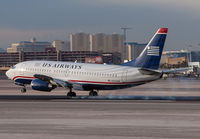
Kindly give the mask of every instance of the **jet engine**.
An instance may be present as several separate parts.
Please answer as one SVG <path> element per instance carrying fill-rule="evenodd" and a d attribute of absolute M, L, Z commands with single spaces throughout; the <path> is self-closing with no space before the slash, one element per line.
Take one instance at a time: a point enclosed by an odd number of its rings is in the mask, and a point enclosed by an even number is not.
<path fill-rule="evenodd" d="M 48 81 L 43 81 L 39 79 L 34 79 L 33 81 L 32 79 L 31 86 L 33 90 L 41 91 L 45 91 L 49 92 L 54 89 L 56 88 L 56 86 L 51 84 L 52 83 L 46 82 Z"/>

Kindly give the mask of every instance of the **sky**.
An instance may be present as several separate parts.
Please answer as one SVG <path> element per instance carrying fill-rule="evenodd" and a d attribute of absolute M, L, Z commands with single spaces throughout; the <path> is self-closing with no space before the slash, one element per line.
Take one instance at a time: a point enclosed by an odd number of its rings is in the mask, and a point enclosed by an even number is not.
<path fill-rule="evenodd" d="M 39 41 L 48 41 L 52 42 L 54 40 L 67 40 L 66 34 L 82 32 L 91 33 L 98 33 L 100 32 L 109 34 L 116 33 L 122 34 L 121 27 L 131 27 L 132 29 L 127 31 L 127 40 L 141 43 L 145 43 L 149 41 L 158 28 L 163 27 L 168 27 L 169 31 L 166 42 L 165 50 L 170 50 L 191 49 L 200 50 L 200 36 L 199 38 L 200 30 L 200 0 L 0 0 L 0 48 L 6 49 L 10 44 L 25 40 L 29 40 L 34 37 Z"/>

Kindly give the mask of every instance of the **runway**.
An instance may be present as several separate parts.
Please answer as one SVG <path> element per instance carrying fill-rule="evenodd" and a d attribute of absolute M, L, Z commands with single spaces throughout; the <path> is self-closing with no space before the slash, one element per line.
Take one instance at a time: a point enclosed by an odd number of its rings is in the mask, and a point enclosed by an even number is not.
<path fill-rule="evenodd" d="M 7 139 L 20 138 L 31 139 L 35 138 L 42 139 L 62 139 L 66 138 L 75 139 L 126 139 L 141 138 L 146 139 L 181 138 L 200 138 L 200 91 L 199 80 L 179 81 L 165 81 L 163 80 L 134 88 L 120 90 L 108 92 L 101 92 L 100 96 L 97 98 L 88 97 L 85 92 L 77 92 L 79 96 L 72 99 L 66 98 L 66 90 L 58 89 L 51 93 L 38 92 L 30 90 L 29 87 L 27 94 L 23 94 L 19 93 L 20 88 L 15 86 L 9 81 L 0 81 L 0 132 L 0 138 Z"/>
<path fill-rule="evenodd" d="M 0 101 L 0 138 L 8 139 L 19 138 L 26 138 L 53 139 L 57 138 L 60 139 L 64 138 L 79 139 L 94 139 L 102 138 L 100 139 L 112 138 L 119 139 L 123 138 L 127 139 L 138 138 L 153 138 L 151 139 L 160 138 L 200 138 L 200 103 L 198 102 L 187 103 L 183 102 L 154 101 L 112 100 L 48 100 L 50 101 L 40 100 L 28 100 L 20 101 L 14 100 L 16 101 Z"/>
<path fill-rule="evenodd" d="M 72 97 L 68 97 L 65 95 L 48 95 L 50 96 L 44 95 L 0 95 L 0 101 L 18 100 L 44 100 L 48 101 L 51 100 L 156 100 L 181 101 L 200 101 L 200 96 L 124 96 L 114 95 L 97 96 L 91 97 L 93 96 L 82 96 Z"/>

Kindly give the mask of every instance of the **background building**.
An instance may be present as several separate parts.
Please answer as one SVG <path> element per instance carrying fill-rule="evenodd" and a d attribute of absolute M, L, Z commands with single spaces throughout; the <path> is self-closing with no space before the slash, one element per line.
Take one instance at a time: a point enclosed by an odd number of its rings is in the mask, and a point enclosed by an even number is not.
<path fill-rule="evenodd" d="M 128 42 L 126 46 L 127 48 L 128 46 L 128 53 L 127 51 L 128 55 L 128 59 L 129 61 L 137 58 L 144 49 L 146 47 L 147 43 L 142 44 L 135 42 Z"/>
<path fill-rule="evenodd" d="M 85 33 L 78 33 L 76 34 L 70 34 L 70 51 L 91 51 L 90 48 L 90 35 Z"/>
<path fill-rule="evenodd" d="M 124 45 L 123 39 L 123 35 L 115 34 L 111 34 L 113 35 L 108 35 L 106 40 L 107 42 L 107 46 L 104 51 L 105 52 L 118 52 L 122 54 L 123 59 L 124 59 L 126 58 L 124 52 L 124 48 L 125 50 L 123 43 Z"/>
<path fill-rule="evenodd" d="M 169 56 L 174 58 L 183 57 L 188 57 L 189 55 L 187 54 L 189 54 L 188 50 L 182 50 L 178 51 L 165 51 L 164 50 L 163 55 Z"/>
<path fill-rule="evenodd" d="M 5 52 L 7 51 L 2 48 L 0 48 L 0 52 Z"/>
<path fill-rule="evenodd" d="M 200 51 L 191 51 L 190 54 L 191 54 L 190 58 L 191 58 L 190 62 L 200 62 Z"/>
<path fill-rule="evenodd" d="M 160 66 L 163 68 L 173 68 L 188 67 L 190 54 L 189 53 L 187 50 L 182 50 L 178 51 L 164 51 L 162 56 L 161 58 L 161 62 Z"/>
<path fill-rule="evenodd" d="M 37 60 L 41 60 L 60 61 L 67 61 L 84 63 L 86 62 L 86 58 L 90 58 L 92 59 L 96 58 L 100 59 L 100 57 L 103 61 L 100 63 L 106 63 L 111 64 L 109 63 L 115 64 L 119 64 L 121 61 L 121 55 L 118 53 L 103 53 L 92 51 L 72 51 L 74 52 L 67 51 L 69 52 L 63 51 L 48 51 L 46 52 L 25 52 L 7 53 L 0 53 L 0 67 L 10 67 L 18 63 L 24 61 Z"/>
<path fill-rule="evenodd" d="M 120 53 L 122 58 L 122 60 L 127 58 L 126 53 L 126 47 L 124 47 L 123 42 L 123 35 L 117 34 L 113 34 L 109 35 L 101 33 L 94 34 L 78 33 L 76 34 L 71 34 L 70 37 L 70 51 L 95 51 L 103 53 L 105 52 L 116 53 Z"/>
<path fill-rule="evenodd" d="M 56 51 L 67 51 L 68 50 L 67 47 L 67 43 L 65 41 L 59 40 L 54 40 L 52 44 L 55 49 L 56 47 Z"/>
<path fill-rule="evenodd" d="M 95 51 L 104 52 L 108 46 L 106 38 L 106 34 L 101 33 L 97 33 L 99 34 L 90 35 L 90 45 L 91 43 L 90 48 L 91 51 Z"/>
<path fill-rule="evenodd" d="M 189 66 L 194 67 L 200 67 L 200 51 L 190 51 L 189 54 Z"/>
<path fill-rule="evenodd" d="M 15 43 L 11 44 L 11 47 L 7 48 L 7 52 L 9 53 L 13 53 L 22 51 L 25 52 L 45 52 L 45 48 L 50 47 L 51 47 L 51 43 L 49 42 L 37 42 L 35 38 L 31 39 L 31 41 L 22 41 L 18 43 Z"/>

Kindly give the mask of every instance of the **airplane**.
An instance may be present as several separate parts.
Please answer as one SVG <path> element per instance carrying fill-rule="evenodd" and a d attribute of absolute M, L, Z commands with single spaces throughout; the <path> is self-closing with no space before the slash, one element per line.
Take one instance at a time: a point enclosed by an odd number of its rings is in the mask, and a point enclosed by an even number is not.
<path fill-rule="evenodd" d="M 159 28 L 158 30 L 138 57 L 136 59 L 120 65 L 88 64 L 90 63 L 79 63 L 55 61 L 27 61 L 19 63 L 15 65 L 10 69 L 6 73 L 9 79 L 13 80 L 16 85 L 22 86 L 21 92 L 23 93 L 26 92 L 26 86 L 29 85 L 31 86 L 33 90 L 42 91 L 47 91 L 49 92 L 58 87 L 62 87 L 70 90 L 67 94 L 68 97 L 75 97 L 76 93 L 72 90 L 80 90 L 89 91 L 89 96 L 98 96 L 98 90 L 111 90 L 120 89 L 137 86 L 157 80 L 161 78 L 163 74 L 162 71 L 158 70 L 161 57 L 164 45 L 168 31 L 168 28 Z"/>

